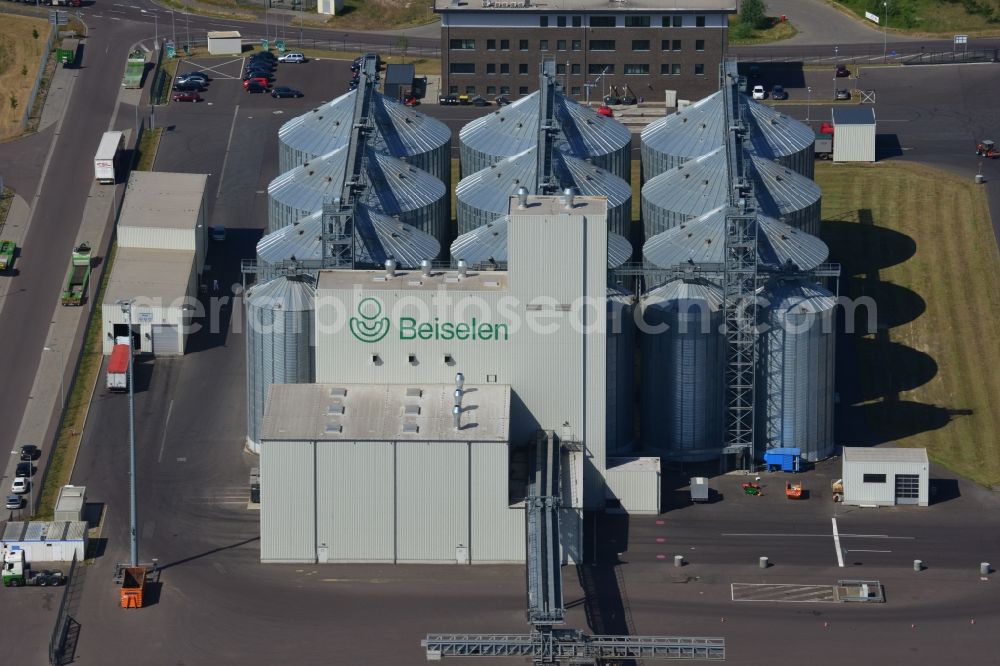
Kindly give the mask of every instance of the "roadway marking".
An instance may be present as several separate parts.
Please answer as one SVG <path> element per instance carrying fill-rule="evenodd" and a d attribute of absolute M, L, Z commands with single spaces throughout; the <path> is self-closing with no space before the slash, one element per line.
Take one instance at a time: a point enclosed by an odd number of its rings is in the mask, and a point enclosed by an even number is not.
<path fill-rule="evenodd" d="M 829 538 L 830 534 L 779 533 L 778 533 L 721 533 L 721 536 L 750 537 L 812 537 Z M 907 536 L 873 535 L 871 534 L 840 534 L 840 538 L 861 538 L 884 539 L 907 540 L 915 540 L 917 537 Z"/>
<path fill-rule="evenodd" d="M 837 599 L 833 586 L 827 585 L 764 584 L 736 583 L 731 583 L 731 599 L 735 602 L 762 601 L 778 603 L 835 603 Z"/>
<path fill-rule="evenodd" d="M 173 404 L 173 400 L 171 400 L 168 407 L 168 410 L 163 428 L 163 433 L 161 439 L 161 446 L 159 450 L 158 463 L 161 463 L 164 450 L 167 433 L 167 431 Z"/>
<path fill-rule="evenodd" d="M 225 171 L 228 160 L 233 135 L 239 109 L 239 105 L 237 104 L 234 110 L 234 115 L 230 131 L 224 160 L 220 174 L 219 182 L 217 190 L 216 197 L 218 199 L 224 179 Z"/>
<path fill-rule="evenodd" d="M 855 552 L 878 553 L 891 553 L 891 550 L 878 550 L 856 549 L 849 549 L 845 552 Z"/>
<path fill-rule="evenodd" d="M 841 548 L 836 517 L 832 517 L 832 525 L 833 537 L 837 558 L 839 568 L 844 568 L 843 552 Z"/>

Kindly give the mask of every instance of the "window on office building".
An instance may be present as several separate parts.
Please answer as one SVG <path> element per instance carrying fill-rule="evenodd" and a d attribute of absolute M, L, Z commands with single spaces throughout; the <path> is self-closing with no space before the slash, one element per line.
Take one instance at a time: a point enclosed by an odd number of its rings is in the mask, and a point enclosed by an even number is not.
<path fill-rule="evenodd" d="M 641 64 L 633 63 L 623 65 L 623 73 L 626 75 L 648 75 L 650 71 L 649 64 Z"/>
<path fill-rule="evenodd" d="M 496 50 L 496 40 L 494 39 L 488 39 L 486 43 L 486 48 L 491 51 Z"/>
<path fill-rule="evenodd" d="M 650 40 L 632 40 L 632 51 L 650 51 Z"/>
<path fill-rule="evenodd" d="M 579 86 L 575 86 L 571 87 L 571 95 L 574 96 L 579 97 L 581 94 L 581 87 Z"/>
<path fill-rule="evenodd" d="M 706 23 L 706 17 L 704 16 L 696 16 L 695 19 L 695 23 L 696 27 L 705 27 Z"/>
<path fill-rule="evenodd" d="M 572 65 L 571 63 L 571 68 L 570 73 L 574 75 L 579 75 L 582 73 L 581 68 L 581 64 L 577 63 L 573 63 Z"/>
<path fill-rule="evenodd" d="M 600 64 L 592 63 L 588 65 L 588 74 L 597 75 L 604 73 L 609 74 L 615 74 L 615 66 L 612 64 Z"/>
<path fill-rule="evenodd" d="M 549 43 L 547 39 L 543 40 L 539 40 L 539 50 L 542 51 L 547 51 L 549 47 Z"/>
<path fill-rule="evenodd" d="M 522 75 L 524 75 L 528 74 L 528 64 L 524 63 L 520 63 L 518 66 L 518 73 Z"/>
<path fill-rule="evenodd" d="M 695 76 L 696 75 L 704 75 L 705 71 L 705 67 L 704 64 L 695 64 L 694 69 Z"/>
<path fill-rule="evenodd" d="M 526 86 L 519 86 L 518 90 L 518 94 L 521 95 L 527 95 L 528 93 L 528 87 Z"/>
<path fill-rule="evenodd" d="M 509 94 L 510 92 L 510 87 L 508 86 L 500 86 L 500 94 Z"/>
<path fill-rule="evenodd" d="M 449 70 L 451 74 L 475 74 L 475 63 L 459 63 L 451 62 Z"/>
<path fill-rule="evenodd" d="M 501 39 L 500 42 L 500 50 L 505 51 L 509 51 L 510 49 L 510 43 L 508 39 Z"/>
<path fill-rule="evenodd" d="M 683 27 L 683 17 L 679 15 L 673 16 L 662 16 L 662 27 Z"/>
<path fill-rule="evenodd" d="M 510 74 L 510 64 L 508 63 L 501 63 L 500 66 L 500 74 Z"/>
<path fill-rule="evenodd" d="M 663 75 L 669 75 L 670 73 L 670 64 L 668 63 L 662 63 L 660 66 L 660 74 Z"/>
<path fill-rule="evenodd" d="M 582 41 L 580 40 L 572 40 L 571 43 L 571 50 L 576 51 L 578 51 L 582 50 Z"/>
<path fill-rule="evenodd" d="M 677 63 L 675 63 L 671 65 L 671 75 L 681 75 L 682 71 L 681 70 L 681 64 Z"/>
<path fill-rule="evenodd" d="M 519 39 L 519 50 L 522 51 L 528 51 L 529 49 L 529 40 L 525 39 L 521 39 L 520 41 Z"/>
<path fill-rule="evenodd" d="M 489 63 L 487 64 L 486 65 L 486 74 L 495 74 L 496 72 L 496 64 L 494 63 Z"/>
<path fill-rule="evenodd" d="M 469 95 L 475 95 L 476 93 L 476 86 L 474 85 L 466 85 L 465 89 L 465 93 Z"/>
<path fill-rule="evenodd" d="M 566 27 L 566 16 L 558 16 L 557 19 L 557 27 Z"/>
<path fill-rule="evenodd" d="M 451 94 L 457 94 L 458 92 L 458 86 L 456 85 L 449 85 L 448 93 Z"/>
<path fill-rule="evenodd" d="M 674 39 L 671 43 L 671 51 L 682 51 L 682 40 Z"/>
<path fill-rule="evenodd" d="M 450 50 L 473 50 L 476 48 L 474 39 L 450 39 Z"/>
<path fill-rule="evenodd" d="M 615 40 L 591 40 L 589 43 L 589 51 L 613 51 L 616 49 Z"/>
<path fill-rule="evenodd" d="M 566 49 L 567 44 L 566 40 L 557 40 L 557 50 L 561 51 L 565 51 Z"/>
<path fill-rule="evenodd" d="M 489 95 L 495 95 L 496 93 L 496 86 L 487 86 L 486 90 L 486 94 Z"/>
<path fill-rule="evenodd" d="M 557 64 L 556 67 L 556 74 L 559 75 L 565 75 L 566 73 L 566 64 Z"/>
<path fill-rule="evenodd" d="M 695 45 L 695 50 L 698 51 L 704 51 L 705 49 L 705 40 L 696 40 Z"/>
<path fill-rule="evenodd" d="M 624 27 L 632 27 L 647 28 L 651 25 L 649 16 L 626 16 L 624 19 Z"/>
<path fill-rule="evenodd" d="M 572 27 L 581 27 L 582 25 L 582 17 L 580 16 L 573 16 L 572 19 Z"/>
<path fill-rule="evenodd" d="M 549 23 L 549 17 L 545 16 L 541 16 L 540 18 L 539 16 L 539 26 L 542 27 L 548 27 Z"/>
<path fill-rule="evenodd" d="M 590 27 L 616 27 L 616 17 L 612 16 L 589 16 L 589 23 Z"/>

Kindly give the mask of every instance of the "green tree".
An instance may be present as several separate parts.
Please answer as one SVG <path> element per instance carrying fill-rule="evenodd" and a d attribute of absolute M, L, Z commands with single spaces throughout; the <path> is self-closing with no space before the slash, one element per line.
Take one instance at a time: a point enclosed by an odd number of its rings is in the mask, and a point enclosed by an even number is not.
<path fill-rule="evenodd" d="M 17 97 L 13 94 L 10 94 L 9 99 L 9 103 L 12 110 L 16 110 L 18 103 Z"/>
<path fill-rule="evenodd" d="M 763 0 L 742 0 L 739 14 L 740 24 L 751 29 L 763 29 L 767 28 L 768 19 L 766 14 L 767 10 Z"/>
<path fill-rule="evenodd" d="M 408 47 L 408 40 L 406 36 L 400 36 L 396 42 L 396 48 L 401 54 L 403 62 L 405 63 Z"/>
<path fill-rule="evenodd" d="M 27 76 L 28 72 L 26 65 L 22 65 L 21 74 L 21 76 Z"/>
<path fill-rule="evenodd" d="M 37 29 L 33 29 L 32 32 L 32 34 L 33 38 L 37 40 L 39 38 L 39 34 Z"/>

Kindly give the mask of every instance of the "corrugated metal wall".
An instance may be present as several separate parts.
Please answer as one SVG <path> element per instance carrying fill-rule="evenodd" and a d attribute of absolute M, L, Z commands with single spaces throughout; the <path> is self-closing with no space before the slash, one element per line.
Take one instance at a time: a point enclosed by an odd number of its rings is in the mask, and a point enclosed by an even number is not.
<path fill-rule="evenodd" d="M 875 145 L 876 125 L 850 125 L 838 124 L 836 128 L 833 158 L 834 162 L 875 162 Z"/>
<path fill-rule="evenodd" d="M 456 546 L 469 546 L 469 469 L 468 446 L 462 443 L 446 442 L 396 442 L 396 478 L 397 488 L 396 513 L 397 561 L 416 563 L 456 562 Z"/>
<path fill-rule="evenodd" d="M 470 490 L 472 509 L 470 555 L 471 561 L 481 563 L 519 563 L 525 561 L 525 516 L 523 508 L 509 508 L 508 503 L 508 474 L 501 473 L 509 468 L 509 452 L 507 444 L 495 443 L 478 443 L 472 445 L 470 454 L 471 466 Z"/>
<path fill-rule="evenodd" d="M 316 561 L 316 544 L 314 462 L 314 444 L 307 441 L 269 442 L 261 447 L 260 460 L 261 488 L 261 562 L 273 562 L 311 563 Z"/>
<path fill-rule="evenodd" d="M 929 474 L 927 464 L 911 462 L 881 462 L 860 460 L 854 461 L 845 458 L 842 464 L 842 470 L 844 486 L 844 503 L 854 505 L 868 505 L 891 506 L 896 504 L 895 487 L 895 476 L 901 474 L 919 475 L 919 504 L 927 507 L 929 499 Z M 867 474 L 885 475 L 885 482 L 865 482 L 863 477 Z"/>
<path fill-rule="evenodd" d="M 327 545 L 329 562 L 393 562 L 395 549 L 394 506 L 395 501 L 393 447 L 392 442 L 324 442 L 317 442 L 316 473 L 316 493 L 317 501 L 316 518 L 317 546 Z"/>
<path fill-rule="evenodd" d="M 638 469 L 627 467 L 614 467 L 615 459 L 609 459 L 609 466 L 606 473 L 609 496 L 613 496 L 619 500 L 623 509 L 629 514 L 660 514 L 661 485 L 660 480 L 659 458 L 649 458 L 649 469 Z"/>

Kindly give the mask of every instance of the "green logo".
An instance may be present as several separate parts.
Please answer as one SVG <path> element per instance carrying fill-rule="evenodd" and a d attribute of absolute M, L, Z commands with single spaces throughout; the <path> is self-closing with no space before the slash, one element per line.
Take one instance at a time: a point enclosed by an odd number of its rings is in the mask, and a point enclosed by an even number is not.
<path fill-rule="evenodd" d="M 360 301 L 357 307 L 358 317 L 350 317 L 349 324 L 352 335 L 360 341 L 368 343 L 375 343 L 383 339 L 388 333 L 390 326 L 388 317 L 379 318 L 382 313 L 382 305 L 378 300 L 372 297 L 367 297 Z"/>

